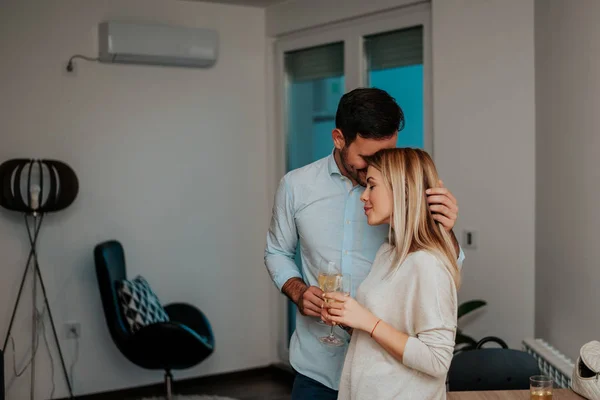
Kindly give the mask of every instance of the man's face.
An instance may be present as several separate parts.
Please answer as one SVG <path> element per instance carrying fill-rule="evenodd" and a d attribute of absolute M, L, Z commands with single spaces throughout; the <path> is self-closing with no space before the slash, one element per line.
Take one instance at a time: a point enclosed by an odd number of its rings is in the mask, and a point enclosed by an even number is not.
<path fill-rule="evenodd" d="M 395 148 L 397 140 L 397 133 L 389 138 L 380 140 L 372 139 L 366 139 L 359 136 L 348 146 L 344 144 L 340 150 L 342 164 L 348 174 L 354 181 L 362 186 L 366 186 L 367 164 L 363 157 L 372 155 L 382 149 Z"/>

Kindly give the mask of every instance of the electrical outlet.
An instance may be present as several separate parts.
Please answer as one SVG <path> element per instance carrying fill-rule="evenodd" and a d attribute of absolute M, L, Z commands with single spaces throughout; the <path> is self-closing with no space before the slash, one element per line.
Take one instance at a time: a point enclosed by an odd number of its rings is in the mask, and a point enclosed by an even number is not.
<path fill-rule="evenodd" d="M 71 322 L 66 322 L 65 325 L 66 339 L 77 339 L 80 337 L 81 331 L 81 326 L 79 322 L 73 321 L 69 321 Z"/>
<path fill-rule="evenodd" d="M 463 232 L 463 236 L 462 247 L 465 249 L 475 249 L 477 248 L 478 240 L 478 235 L 476 231 L 472 230 L 466 230 Z"/>

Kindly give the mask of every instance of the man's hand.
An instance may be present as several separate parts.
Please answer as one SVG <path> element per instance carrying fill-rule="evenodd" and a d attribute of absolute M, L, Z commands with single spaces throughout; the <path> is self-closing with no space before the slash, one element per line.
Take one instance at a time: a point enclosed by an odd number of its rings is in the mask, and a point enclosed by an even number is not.
<path fill-rule="evenodd" d="M 296 304 L 300 313 L 305 316 L 320 317 L 323 302 L 322 298 L 323 292 L 320 288 L 313 286 L 308 286 L 299 278 L 292 278 L 286 282 L 282 288 L 282 292 Z"/>
<path fill-rule="evenodd" d="M 433 214 L 433 218 L 440 223 L 449 233 L 455 225 L 458 215 L 458 207 L 456 199 L 448 189 L 444 187 L 443 183 L 440 179 L 438 188 L 431 188 L 426 191 L 430 208 Z"/>
<path fill-rule="evenodd" d="M 302 296 L 297 303 L 296 303 L 301 314 L 306 316 L 321 317 L 321 313 L 323 302 L 322 297 L 324 292 L 319 288 L 315 286 L 309 286 L 302 294 Z"/>

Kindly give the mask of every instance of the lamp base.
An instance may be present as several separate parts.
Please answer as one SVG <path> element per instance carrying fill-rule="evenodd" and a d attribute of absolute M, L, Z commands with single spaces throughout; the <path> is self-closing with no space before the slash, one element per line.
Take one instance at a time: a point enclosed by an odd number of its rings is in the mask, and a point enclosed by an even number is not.
<path fill-rule="evenodd" d="M 69 398 L 74 398 L 71 384 L 62 352 L 50 306 L 47 295 L 45 286 L 39 266 L 37 257 L 36 244 L 43 217 L 43 214 L 33 213 L 33 230 L 29 225 L 28 214 L 24 214 L 31 247 L 21 282 L 4 342 L 3 348 L 0 350 L 6 352 L 8 341 L 11 335 L 11 331 L 14 321 L 25 282 L 27 278 L 29 267 L 33 269 L 33 275 L 32 280 L 34 301 L 33 304 L 35 305 L 36 287 L 38 283 L 41 289 L 56 345 L 69 394 Z M 36 323 L 37 318 L 35 306 L 34 308 L 33 315 L 32 344 L 31 377 L 31 400 L 34 400 L 35 370 L 35 352 L 33 352 L 35 345 Z M 4 400 L 4 383 L 2 382 L 2 394 L 0 400 Z M 2 381 L 5 374 L 2 373 Z M 2 363 L 2 372 L 4 363 Z"/>

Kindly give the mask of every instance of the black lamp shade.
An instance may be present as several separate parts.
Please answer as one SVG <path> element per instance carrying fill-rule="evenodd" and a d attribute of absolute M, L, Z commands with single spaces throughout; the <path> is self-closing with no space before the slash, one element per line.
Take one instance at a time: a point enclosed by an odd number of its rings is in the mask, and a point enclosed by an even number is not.
<path fill-rule="evenodd" d="M 0 182 L 1 186 L 0 201 L 0 206 L 9 210 L 27 213 L 48 213 L 63 210 L 72 204 L 77 196 L 79 187 L 78 179 L 73 169 L 63 162 L 55 160 L 40 159 L 42 160 L 20 158 L 6 161 L 0 165 Z M 33 201 L 32 188 L 36 188 L 39 193 L 39 201 Z"/>

